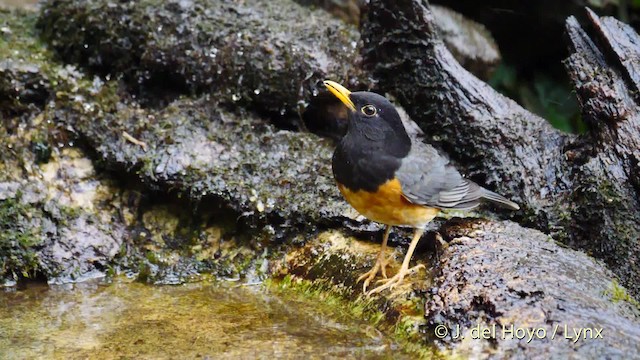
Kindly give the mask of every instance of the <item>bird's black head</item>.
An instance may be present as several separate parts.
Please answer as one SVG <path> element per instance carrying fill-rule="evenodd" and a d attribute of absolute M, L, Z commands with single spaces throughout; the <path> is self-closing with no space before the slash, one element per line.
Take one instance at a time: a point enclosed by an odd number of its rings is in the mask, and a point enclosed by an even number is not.
<path fill-rule="evenodd" d="M 347 136 L 357 137 L 362 139 L 363 144 L 368 143 L 372 145 L 384 146 L 388 150 L 398 154 L 393 155 L 402 155 L 410 150 L 411 142 L 398 113 L 389 100 L 378 94 L 370 92 L 351 92 L 339 84 L 332 81 L 323 81 L 328 90 L 345 104 L 349 110 L 349 123 Z"/>

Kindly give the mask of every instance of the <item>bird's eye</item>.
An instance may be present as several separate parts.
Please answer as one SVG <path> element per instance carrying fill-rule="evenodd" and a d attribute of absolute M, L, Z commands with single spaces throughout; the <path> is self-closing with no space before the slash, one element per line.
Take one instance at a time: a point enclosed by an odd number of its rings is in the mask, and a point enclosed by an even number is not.
<path fill-rule="evenodd" d="M 376 115 L 377 111 L 376 107 L 372 105 L 366 105 L 361 108 L 361 112 L 367 116 L 371 117 L 375 115 Z"/>

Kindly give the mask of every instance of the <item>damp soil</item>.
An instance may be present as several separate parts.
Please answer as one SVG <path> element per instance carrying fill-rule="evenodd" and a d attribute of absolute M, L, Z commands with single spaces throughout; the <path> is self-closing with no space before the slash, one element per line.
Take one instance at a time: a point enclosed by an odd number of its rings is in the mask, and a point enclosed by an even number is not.
<path fill-rule="evenodd" d="M 280 291 L 275 294 L 262 285 L 244 285 L 233 283 L 214 284 L 205 282 L 176 286 L 154 286 L 123 281 L 109 283 L 93 281 L 88 283 L 52 286 L 30 284 L 23 288 L 0 290 L 0 353 L 4 359 L 48 358 L 52 359 L 89 358 L 283 358 L 409 358 L 395 343 L 386 338 L 369 324 L 307 299 Z"/>

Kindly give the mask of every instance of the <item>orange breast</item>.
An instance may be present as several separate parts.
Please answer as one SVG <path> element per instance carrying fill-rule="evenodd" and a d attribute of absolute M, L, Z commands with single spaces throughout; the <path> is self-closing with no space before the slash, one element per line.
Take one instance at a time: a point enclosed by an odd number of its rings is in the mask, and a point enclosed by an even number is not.
<path fill-rule="evenodd" d="M 396 179 L 392 179 L 380 186 L 376 192 L 368 192 L 363 190 L 353 191 L 338 183 L 339 189 L 347 201 L 360 213 L 369 219 L 384 224 L 396 226 L 403 225 L 417 227 L 423 227 L 437 215 L 439 211 L 438 209 L 413 204 L 406 199 L 402 194 L 402 190 L 400 182 Z"/>

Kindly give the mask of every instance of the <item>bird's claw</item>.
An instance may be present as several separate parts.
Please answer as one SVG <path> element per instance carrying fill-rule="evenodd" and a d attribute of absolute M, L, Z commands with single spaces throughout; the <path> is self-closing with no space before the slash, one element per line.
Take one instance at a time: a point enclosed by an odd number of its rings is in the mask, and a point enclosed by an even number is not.
<path fill-rule="evenodd" d="M 422 263 L 409 269 L 401 269 L 397 274 L 390 278 L 386 279 L 381 279 L 376 282 L 378 283 L 382 283 L 382 285 L 375 288 L 368 292 L 366 296 L 370 296 L 374 294 L 379 293 L 387 289 L 391 290 L 402 283 L 405 276 L 425 267 Z"/>
<path fill-rule="evenodd" d="M 375 267 L 370 270 L 362 275 L 357 279 L 357 283 L 363 280 L 364 278 L 363 288 L 363 292 L 366 292 L 366 290 L 369 284 L 375 277 L 378 271 Z"/>
<path fill-rule="evenodd" d="M 387 289 L 393 289 L 393 288 L 401 283 L 403 279 L 404 275 L 402 276 L 397 276 L 401 274 L 396 274 L 396 275 L 388 279 L 386 279 L 378 280 L 378 283 L 383 283 L 383 285 L 377 287 L 365 294 L 368 296 L 370 296 L 374 294 L 379 293 Z"/>
<path fill-rule="evenodd" d="M 357 283 L 364 280 L 363 287 L 363 292 L 367 293 L 366 292 L 367 287 L 376 276 L 379 271 L 386 280 L 387 278 L 386 267 L 391 257 L 383 260 L 383 257 L 379 256 L 378 257 L 375 264 L 370 270 L 363 274 L 357 279 Z"/>

